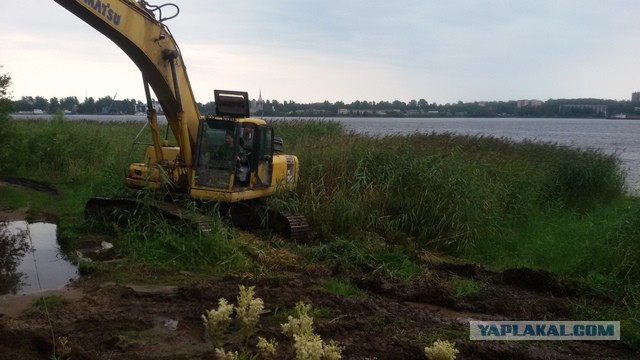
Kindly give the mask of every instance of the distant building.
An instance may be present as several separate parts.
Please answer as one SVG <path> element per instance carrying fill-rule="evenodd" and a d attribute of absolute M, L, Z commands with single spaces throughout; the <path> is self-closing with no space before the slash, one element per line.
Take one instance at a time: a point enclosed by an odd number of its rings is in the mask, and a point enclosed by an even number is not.
<path fill-rule="evenodd" d="M 640 92 L 633 92 L 631 97 L 631 101 L 634 102 L 640 102 Z"/>
<path fill-rule="evenodd" d="M 259 96 L 258 100 L 252 99 L 250 102 L 250 113 L 254 114 L 263 112 L 264 107 L 264 103 L 265 103 L 261 96 L 261 89 L 259 92 Z"/>
<path fill-rule="evenodd" d="M 565 105 L 560 105 L 559 110 L 560 114 L 561 113 L 573 110 L 571 109 L 588 110 L 592 111 L 596 115 L 600 114 L 606 116 L 607 116 L 607 105 L 580 104 Z"/>
<path fill-rule="evenodd" d="M 517 108 L 530 107 L 538 107 L 542 105 L 543 103 L 542 101 L 538 100 L 518 100 L 517 103 Z"/>
<path fill-rule="evenodd" d="M 139 101 L 135 104 L 135 113 L 141 115 L 146 113 L 147 109 L 147 105 Z"/>

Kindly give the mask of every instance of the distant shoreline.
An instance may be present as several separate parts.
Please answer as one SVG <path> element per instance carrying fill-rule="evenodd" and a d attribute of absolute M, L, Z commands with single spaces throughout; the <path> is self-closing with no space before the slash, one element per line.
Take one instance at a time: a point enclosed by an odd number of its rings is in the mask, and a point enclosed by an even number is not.
<path fill-rule="evenodd" d="M 456 117 L 438 116 L 377 116 L 373 117 L 363 116 L 333 116 L 329 117 L 299 116 L 262 116 L 252 115 L 252 117 L 270 119 L 294 120 L 299 119 L 329 120 L 336 119 L 364 119 L 368 118 L 375 119 L 495 119 L 572 119 L 629 120 L 640 120 L 640 116 L 610 117 L 602 118 L 592 117 L 552 117 L 538 116 L 540 117 L 508 116 L 478 117 L 460 116 Z M 146 121 L 146 114 L 65 114 L 63 118 L 71 120 L 104 121 Z M 17 120 L 48 120 L 56 114 L 39 113 L 11 113 L 10 118 Z M 165 115 L 158 115 L 158 121 L 162 122 L 166 122 Z"/>

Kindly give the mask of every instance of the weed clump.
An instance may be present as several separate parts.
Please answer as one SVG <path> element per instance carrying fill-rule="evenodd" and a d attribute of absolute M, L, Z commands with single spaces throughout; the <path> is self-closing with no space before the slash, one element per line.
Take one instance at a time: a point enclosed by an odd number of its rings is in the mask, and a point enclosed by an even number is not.
<path fill-rule="evenodd" d="M 263 337 L 258 337 L 258 342 L 256 346 L 258 350 L 258 354 L 261 359 L 267 360 L 274 359 L 276 354 L 277 348 L 277 343 L 274 339 L 268 340 Z"/>
<path fill-rule="evenodd" d="M 55 344 L 54 353 L 56 353 L 52 356 L 52 360 L 71 360 L 70 356 L 72 351 L 70 343 L 66 336 L 61 336 L 56 339 Z"/>
<path fill-rule="evenodd" d="M 293 340 L 293 347 L 296 360 L 318 360 L 322 359 L 331 360 L 337 360 L 342 358 L 341 355 L 343 348 L 336 341 L 324 342 L 321 337 L 313 332 L 313 318 L 309 315 L 313 306 L 298 301 L 294 309 L 294 315 L 288 317 L 288 322 L 281 325 L 283 334 Z"/>
<path fill-rule="evenodd" d="M 294 311 L 294 315 L 290 315 L 288 318 L 288 322 L 284 324 L 281 324 L 283 334 L 292 339 L 296 335 L 305 335 L 313 333 L 313 318 L 309 314 L 311 310 L 312 306 L 309 304 L 304 304 L 304 302 L 300 302 L 296 304 Z"/>
<path fill-rule="evenodd" d="M 246 343 L 255 330 L 258 323 L 260 314 L 264 308 L 264 303 L 262 299 L 253 297 L 255 296 L 254 287 L 247 288 L 243 286 L 240 286 L 240 290 L 237 299 L 236 316 L 239 322 L 240 329 L 246 345 Z"/>
<path fill-rule="evenodd" d="M 275 359 L 278 351 L 278 344 L 275 339 L 267 339 L 263 337 L 259 337 L 254 351 L 249 349 L 249 342 L 259 323 L 259 317 L 264 308 L 264 303 L 262 299 L 255 297 L 254 287 L 247 287 L 240 285 L 236 305 L 231 304 L 224 298 L 219 299 L 217 309 L 207 311 L 201 316 L 213 346 L 216 359 L 221 360 L 231 360 L 248 358 Z M 343 348 L 335 341 L 324 342 L 321 337 L 313 332 L 313 318 L 309 315 L 313 307 L 300 302 L 294 308 L 293 315 L 288 317 L 288 322 L 281 325 L 282 331 L 292 342 L 291 347 L 296 360 L 340 360 Z M 226 335 L 233 335 L 228 333 L 230 326 L 234 319 L 237 323 L 239 334 L 242 338 L 243 344 L 241 351 L 229 351 L 224 348 Z"/>
<path fill-rule="evenodd" d="M 205 311 L 205 314 L 201 315 L 205 327 L 208 332 L 211 341 L 215 349 L 223 345 L 224 336 L 230 325 L 232 320 L 231 316 L 233 312 L 234 304 L 229 304 L 226 299 L 222 298 L 218 300 L 218 310 L 213 310 Z"/>
<path fill-rule="evenodd" d="M 436 340 L 431 346 L 427 346 L 424 350 L 426 355 L 429 360 L 455 360 L 456 356 L 459 352 L 452 343 L 446 340 Z"/>

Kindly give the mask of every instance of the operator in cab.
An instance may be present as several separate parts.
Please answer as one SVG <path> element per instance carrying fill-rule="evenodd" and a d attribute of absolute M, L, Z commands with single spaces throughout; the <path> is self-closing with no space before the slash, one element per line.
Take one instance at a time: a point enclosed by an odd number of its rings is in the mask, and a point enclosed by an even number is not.
<path fill-rule="evenodd" d="M 249 169 L 247 152 L 241 144 L 238 145 L 237 153 L 235 152 L 233 132 L 227 132 L 225 136 L 225 141 L 216 154 L 227 163 L 228 160 L 230 169 L 235 167 L 235 173 L 238 184 L 243 186 L 247 184 Z"/>

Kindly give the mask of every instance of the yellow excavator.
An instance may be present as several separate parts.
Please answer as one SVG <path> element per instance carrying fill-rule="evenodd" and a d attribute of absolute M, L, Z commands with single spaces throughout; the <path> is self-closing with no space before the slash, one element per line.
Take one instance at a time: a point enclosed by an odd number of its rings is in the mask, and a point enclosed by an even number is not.
<path fill-rule="evenodd" d="M 147 103 L 147 118 L 152 138 L 142 162 L 131 164 L 126 171 L 126 185 L 131 188 L 148 188 L 171 194 L 170 199 L 182 198 L 216 202 L 230 215 L 235 226 L 252 227 L 266 224 L 284 236 L 297 240 L 304 240 L 308 234 L 308 226 L 305 217 L 270 210 L 263 200 L 280 190 L 290 191 L 294 189 L 298 180 L 299 164 L 296 156 L 282 154 L 282 140 L 274 136 L 274 131 L 263 119 L 250 118 L 248 93 L 239 91 L 214 90 L 215 114 L 204 116 L 200 114 L 189 80 L 181 53 L 175 40 L 165 23 L 179 14 L 179 7 L 172 3 L 155 6 L 145 1 L 123 0 L 53 0 L 110 39 L 123 50 L 141 71 Z M 88 200 L 85 211 L 89 215 L 104 215 L 119 209 L 131 211 L 139 206 L 138 199 L 125 197 L 115 198 L 96 197 Z M 201 216 L 194 215 L 174 201 L 156 202 L 153 206 L 169 217 L 192 221 L 207 231 L 207 221 Z M 151 89 L 155 94 L 177 144 L 173 146 L 160 136 L 157 115 L 151 96 Z"/>

